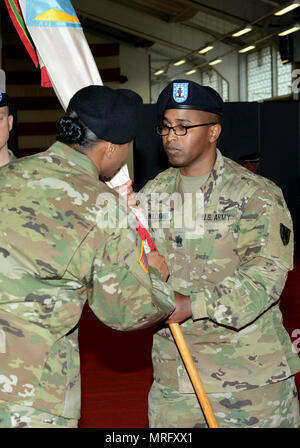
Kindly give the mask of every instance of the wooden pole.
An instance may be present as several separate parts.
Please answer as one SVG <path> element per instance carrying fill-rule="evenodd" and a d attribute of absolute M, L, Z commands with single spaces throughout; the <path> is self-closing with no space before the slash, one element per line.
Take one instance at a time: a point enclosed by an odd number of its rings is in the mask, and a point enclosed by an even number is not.
<path fill-rule="evenodd" d="M 209 428 L 219 428 L 212 409 L 203 386 L 200 378 L 183 335 L 179 323 L 170 323 L 169 326 L 182 358 L 189 375 L 204 414 L 208 424 Z"/>

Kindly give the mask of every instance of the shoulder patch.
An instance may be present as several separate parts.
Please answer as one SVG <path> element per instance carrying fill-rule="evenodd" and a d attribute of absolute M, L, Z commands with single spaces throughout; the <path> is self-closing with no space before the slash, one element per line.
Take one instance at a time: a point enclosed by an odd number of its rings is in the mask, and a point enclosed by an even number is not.
<path fill-rule="evenodd" d="M 266 238 L 266 244 L 263 250 L 263 253 L 267 254 L 290 270 L 293 266 L 293 226 L 289 211 L 286 206 L 284 208 L 278 205 L 280 204 L 276 200 L 271 208 L 271 212 L 268 217 L 268 235 Z M 284 203 L 283 199 L 281 203 Z"/>
<path fill-rule="evenodd" d="M 284 224 L 280 223 L 280 233 L 281 239 L 283 243 L 284 246 L 286 246 L 288 245 L 290 240 L 291 230 L 287 227 Z"/>

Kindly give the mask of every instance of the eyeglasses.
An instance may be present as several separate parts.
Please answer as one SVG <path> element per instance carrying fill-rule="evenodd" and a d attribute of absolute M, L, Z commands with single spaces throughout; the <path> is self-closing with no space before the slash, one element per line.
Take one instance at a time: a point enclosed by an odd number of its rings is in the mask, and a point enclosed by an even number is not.
<path fill-rule="evenodd" d="M 159 125 L 156 128 L 157 133 L 162 136 L 170 135 L 169 134 L 171 129 L 177 136 L 183 136 L 187 134 L 187 130 L 191 128 L 206 126 L 216 125 L 218 123 L 214 122 L 210 122 L 212 123 L 206 123 L 195 125 L 188 126 L 180 125 L 175 126 Z"/>

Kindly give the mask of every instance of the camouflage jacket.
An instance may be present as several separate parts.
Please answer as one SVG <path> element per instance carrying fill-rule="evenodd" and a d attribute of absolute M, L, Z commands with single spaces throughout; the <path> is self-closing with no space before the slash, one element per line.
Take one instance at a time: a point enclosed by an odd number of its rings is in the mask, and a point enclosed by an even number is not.
<path fill-rule="evenodd" d="M 192 217 L 192 210 L 185 210 L 179 188 L 179 169 L 169 168 L 147 183 L 142 191 L 146 198 L 143 206 L 151 219 L 149 223 L 158 250 L 166 257 L 171 273 L 169 281 L 177 292 L 190 296 L 193 317 L 180 325 L 207 392 L 230 392 L 253 388 L 282 380 L 300 370 L 300 360 L 294 351 L 289 337 L 282 324 L 282 317 L 279 308 L 279 298 L 285 283 L 288 271 L 293 267 L 293 239 L 291 218 L 280 189 L 272 182 L 245 169 L 231 160 L 226 158 L 217 150 L 217 158 L 213 169 L 199 192 L 192 197 L 192 204 L 197 202 L 196 216 L 197 232 L 190 231 L 188 224 L 180 227 L 180 214 Z M 153 351 L 154 375 L 156 380 L 183 393 L 194 393 L 168 327 L 163 327 L 155 334 Z"/>
<path fill-rule="evenodd" d="M 12 161 L 16 159 L 16 157 L 13 152 L 9 149 L 8 150 L 9 157 L 11 162 Z"/>
<path fill-rule="evenodd" d="M 170 314 L 174 308 L 174 295 L 170 286 L 163 282 L 160 273 L 154 268 L 150 268 L 150 273 L 138 262 L 141 258 L 141 242 L 132 223 L 133 229 L 126 222 L 128 214 L 132 215 L 123 199 L 100 181 L 94 166 L 88 157 L 61 143 L 57 142 L 45 152 L 29 157 L 18 159 L 2 168 L 0 175 L 0 399 L 34 407 L 56 415 L 77 419 L 80 414 L 80 380 L 77 326 L 86 300 L 100 321 L 117 330 L 132 330 L 149 326 Z"/>

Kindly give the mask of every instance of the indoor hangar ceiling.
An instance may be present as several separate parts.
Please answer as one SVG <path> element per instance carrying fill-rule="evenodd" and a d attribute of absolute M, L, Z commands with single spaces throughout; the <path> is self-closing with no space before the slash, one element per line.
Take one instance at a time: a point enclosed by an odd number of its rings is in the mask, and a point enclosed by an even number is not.
<path fill-rule="evenodd" d="M 147 48 L 152 58 L 152 74 L 160 70 L 167 70 L 176 61 L 184 59 L 191 68 L 202 68 L 217 59 L 225 56 L 233 52 L 238 52 L 250 46 L 257 48 L 268 45 L 279 47 L 279 34 L 294 25 L 300 23 L 300 7 L 294 9 L 283 15 L 274 15 L 284 8 L 294 4 L 299 6 L 300 1 L 269 0 L 117 0 L 74 0 L 73 4 L 79 16 L 84 29 L 98 33 L 107 38 L 136 47 Z M 248 32 L 239 36 L 232 36 L 246 28 Z M 213 47 L 210 51 L 200 54 L 206 47 Z"/>

